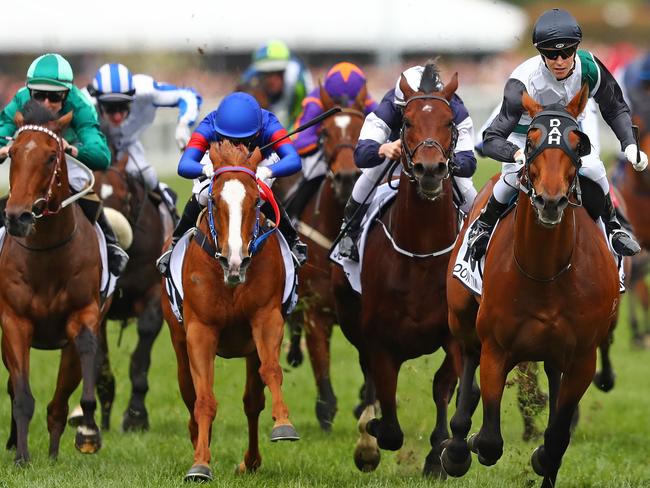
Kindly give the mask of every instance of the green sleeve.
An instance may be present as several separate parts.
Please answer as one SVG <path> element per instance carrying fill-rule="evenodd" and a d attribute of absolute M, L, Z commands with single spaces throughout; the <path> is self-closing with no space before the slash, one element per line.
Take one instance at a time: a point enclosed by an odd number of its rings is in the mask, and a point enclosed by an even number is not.
<path fill-rule="evenodd" d="M 5 146 L 9 141 L 4 137 L 9 137 L 13 136 L 16 130 L 16 126 L 14 122 L 14 117 L 16 113 L 25 102 L 24 98 L 25 98 L 23 91 L 28 91 L 24 88 L 19 90 L 13 98 L 0 113 L 0 147 Z"/>
<path fill-rule="evenodd" d="M 79 152 L 77 158 L 92 170 L 102 170 L 108 168 L 110 165 L 111 156 L 105 136 L 100 129 L 95 108 L 83 96 L 75 86 L 69 96 L 71 104 L 71 108 L 74 112 L 72 127 L 77 137 L 76 146 Z"/>

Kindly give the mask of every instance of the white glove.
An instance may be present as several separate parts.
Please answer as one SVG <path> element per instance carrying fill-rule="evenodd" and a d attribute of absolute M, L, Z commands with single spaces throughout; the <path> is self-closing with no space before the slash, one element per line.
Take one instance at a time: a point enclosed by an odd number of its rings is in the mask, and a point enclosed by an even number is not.
<path fill-rule="evenodd" d="M 203 175 L 204 175 L 209 179 L 213 177 L 214 171 L 213 167 L 209 164 L 207 164 L 203 166 L 202 171 Z"/>
<path fill-rule="evenodd" d="M 523 166 L 526 162 L 525 150 L 520 148 L 514 155 L 513 158 L 515 163 Z"/>
<path fill-rule="evenodd" d="M 263 166 L 258 166 L 257 170 L 256 171 L 256 177 L 261 180 L 268 185 L 269 181 L 268 180 L 272 178 L 273 174 L 271 169 L 269 168 L 271 167 Z"/>
<path fill-rule="evenodd" d="M 641 171 L 645 170 L 648 164 L 648 156 L 642 151 L 639 152 L 640 159 L 637 163 L 637 147 L 635 144 L 631 144 L 626 147 L 624 151 L 626 158 L 633 166 L 636 171 Z"/>
<path fill-rule="evenodd" d="M 191 136 L 191 131 L 188 125 L 180 121 L 176 127 L 175 134 L 175 139 L 178 146 L 181 151 L 184 150 L 188 143 Z"/>

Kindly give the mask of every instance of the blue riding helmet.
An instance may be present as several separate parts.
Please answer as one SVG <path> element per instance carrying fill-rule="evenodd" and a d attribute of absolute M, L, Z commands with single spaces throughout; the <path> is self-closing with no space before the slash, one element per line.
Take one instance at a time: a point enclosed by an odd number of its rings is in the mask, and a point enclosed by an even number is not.
<path fill-rule="evenodd" d="M 128 102 L 133 101 L 135 93 L 135 88 L 131 72 L 123 65 L 119 63 L 108 63 L 101 66 L 96 73 L 92 83 L 98 101 L 102 103 Z"/>
<path fill-rule="evenodd" d="M 213 125 L 214 130 L 220 135 L 227 138 L 238 139 L 244 139 L 252 137 L 260 131 L 262 127 L 262 110 L 255 98 L 248 94 L 241 92 L 234 92 L 224 98 L 217 109 Z"/>

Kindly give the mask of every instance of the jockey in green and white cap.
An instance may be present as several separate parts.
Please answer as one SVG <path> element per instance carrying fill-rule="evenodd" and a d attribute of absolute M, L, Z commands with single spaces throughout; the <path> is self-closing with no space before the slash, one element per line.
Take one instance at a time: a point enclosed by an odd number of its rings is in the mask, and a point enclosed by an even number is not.
<path fill-rule="evenodd" d="M 73 71 L 70 64 L 63 56 L 53 53 L 49 53 L 41 56 L 34 60 L 30 66 L 27 73 L 27 80 L 26 84 L 29 89 L 47 91 L 56 91 L 69 90 L 72 88 L 73 76 Z"/>

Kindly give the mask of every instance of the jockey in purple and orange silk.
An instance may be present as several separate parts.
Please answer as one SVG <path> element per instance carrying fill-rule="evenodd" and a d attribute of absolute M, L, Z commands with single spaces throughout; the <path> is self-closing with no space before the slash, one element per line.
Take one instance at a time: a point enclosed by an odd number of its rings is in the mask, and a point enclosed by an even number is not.
<path fill-rule="evenodd" d="M 294 145 L 302 159 L 302 166 L 303 178 L 296 192 L 295 196 L 291 197 L 291 204 L 287 210 L 291 216 L 295 217 L 301 213 L 309 198 L 318 187 L 322 178 L 327 173 L 327 165 L 322 158 L 322 152 L 319 142 L 319 135 L 320 123 L 297 134 L 294 139 Z M 342 107 L 349 107 L 353 105 L 357 96 L 366 84 L 366 76 L 360 67 L 350 62 L 339 62 L 328 71 L 322 86 L 336 104 Z M 302 105 L 303 109 L 295 123 L 296 127 L 306 123 L 323 113 L 323 105 L 320 99 L 320 86 L 311 91 L 303 101 Z M 365 101 L 364 115 L 368 114 L 376 108 L 377 104 L 372 97 L 368 94 Z"/>

